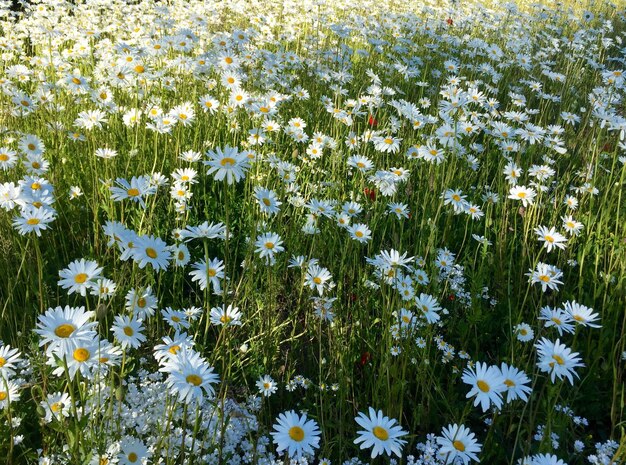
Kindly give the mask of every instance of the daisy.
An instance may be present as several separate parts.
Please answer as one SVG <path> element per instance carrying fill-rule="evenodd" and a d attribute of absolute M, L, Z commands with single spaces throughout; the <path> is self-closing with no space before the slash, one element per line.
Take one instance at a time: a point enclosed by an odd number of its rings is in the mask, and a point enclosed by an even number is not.
<path fill-rule="evenodd" d="M 554 309 L 548 306 L 546 306 L 540 309 L 540 315 L 537 319 L 545 321 L 544 326 L 547 327 L 555 327 L 558 331 L 560 336 L 562 336 L 563 332 L 570 333 L 574 333 L 574 327 L 571 316 L 566 312 L 560 309 Z"/>
<path fill-rule="evenodd" d="M 349 167 L 357 168 L 360 172 L 365 173 L 372 170 L 374 166 L 373 162 L 371 160 L 364 156 L 357 155 L 353 155 L 348 158 L 347 163 Z"/>
<path fill-rule="evenodd" d="M 146 340 L 146 336 L 141 333 L 143 326 L 141 321 L 137 319 L 136 314 L 132 317 L 116 315 L 111 330 L 117 340 L 124 349 L 130 348 L 137 348 Z"/>
<path fill-rule="evenodd" d="M 179 310 L 175 310 L 170 307 L 165 307 L 167 308 L 161 310 L 161 314 L 168 325 L 172 327 L 177 331 L 179 331 L 182 329 L 186 329 L 190 327 L 190 323 L 186 313 Z"/>
<path fill-rule="evenodd" d="M 177 331 L 173 337 L 165 336 L 162 339 L 162 344 L 159 344 L 154 347 L 154 358 L 160 363 L 165 360 L 168 360 L 176 356 L 179 351 L 192 349 L 194 344 L 193 338 L 185 333 L 180 333 Z"/>
<path fill-rule="evenodd" d="M 506 401 L 508 403 L 518 398 L 524 401 L 528 401 L 528 395 L 532 392 L 532 388 L 526 385 L 531 382 L 527 375 L 522 371 L 512 366 L 510 366 L 503 362 L 501 365 L 500 370 L 501 374 L 504 379 L 504 383 L 506 387 L 507 398 Z"/>
<path fill-rule="evenodd" d="M 67 368 L 69 376 L 73 379 L 78 371 L 83 376 L 88 379 L 92 378 L 93 369 L 98 366 L 99 348 L 100 344 L 97 335 L 93 339 L 87 340 L 71 339 L 68 344 L 64 345 L 57 355 L 64 362 L 60 367 L 54 359 L 48 361 L 57 366 L 53 373 L 58 376 L 63 376 Z"/>
<path fill-rule="evenodd" d="M 563 216 L 561 218 L 563 222 L 563 227 L 568 234 L 573 235 L 578 235 L 585 225 L 573 219 L 572 216 Z"/>
<path fill-rule="evenodd" d="M 143 269 L 149 264 L 153 267 L 155 271 L 166 270 L 168 267 L 171 256 L 171 252 L 168 246 L 164 241 L 157 237 L 149 235 L 138 236 L 138 240 L 134 249 L 133 260 L 138 263 L 139 268 Z"/>
<path fill-rule="evenodd" d="M 210 320 L 212 324 L 219 326 L 224 326 L 235 325 L 239 326 L 242 324 L 241 319 L 242 315 L 238 308 L 231 305 L 228 305 L 226 308 L 223 304 L 221 307 L 213 307 L 210 312 Z"/>
<path fill-rule="evenodd" d="M 58 285 L 64 289 L 68 289 L 68 295 L 77 292 L 86 297 L 86 292 L 92 285 L 93 281 L 101 277 L 100 273 L 102 272 L 103 268 L 99 267 L 95 261 L 80 259 L 70 263 L 67 268 L 59 271 L 60 281 L 59 279 Z"/>
<path fill-rule="evenodd" d="M 16 383 L 6 380 L 0 380 L 0 410 L 7 408 L 11 402 L 18 400 L 20 396 L 19 387 Z"/>
<path fill-rule="evenodd" d="M 126 304 L 125 307 L 132 315 L 136 315 L 140 319 L 146 319 L 154 314 L 158 303 L 157 298 L 153 295 L 151 287 L 149 285 L 145 290 L 133 289 L 129 290 L 125 297 Z"/>
<path fill-rule="evenodd" d="M 257 186 L 254 191 L 255 198 L 257 199 L 260 208 L 262 212 L 271 216 L 278 213 L 280 209 L 279 208 L 281 204 L 276 195 L 272 190 L 267 189 Z"/>
<path fill-rule="evenodd" d="M 535 344 L 539 357 L 537 365 L 542 372 L 549 373 L 553 384 L 557 376 L 561 381 L 565 376 L 573 386 L 573 375 L 578 376 L 574 369 L 578 367 L 584 367 L 578 352 L 572 353 L 571 349 L 560 343 L 558 338 L 555 343 L 545 338 L 542 338 L 539 342 Z"/>
<path fill-rule="evenodd" d="M 536 234 L 537 234 L 539 242 L 543 242 L 544 246 L 547 248 L 547 252 L 551 252 L 554 246 L 564 251 L 566 247 L 567 238 L 561 234 L 557 232 L 555 228 L 553 227 L 549 229 L 544 226 L 540 226 L 534 229 Z"/>
<path fill-rule="evenodd" d="M 208 261 L 204 260 L 204 259 L 191 265 L 194 270 L 189 273 L 192 278 L 192 282 L 198 282 L 202 291 L 204 290 L 211 284 L 215 293 L 221 293 L 221 284 L 220 280 L 225 277 L 224 268 L 224 261 L 215 258 Z"/>
<path fill-rule="evenodd" d="M 388 210 L 390 214 L 395 214 L 398 219 L 403 218 L 409 218 L 410 213 L 408 207 L 408 205 L 401 203 L 393 203 L 393 202 L 388 204 Z"/>
<path fill-rule="evenodd" d="M 521 200 L 524 207 L 526 207 L 529 205 L 533 205 L 536 195 L 536 191 L 531 188 L 527 188 L 526 186 L 515 186 L 510 189 L 508 198 L 515 200 Z"/>
<path fill-rule="evenodd" d="M 15 364 L 19 362 L 21 353 L 18 349 L 14 348 L 12 349 L 10 345 L 0 345 L 0 379 L 9 379 L 15 372 L 16 365 Z"/>
<path fill-rule="evenodd" d="M 594 328 L 599 328 L 602 326 L 592 322 L 596 321 L 599 317 L 597 313 L 593 313 L 593 309 L 577 303 L 574 301 L 569 301 L 564 304 L 564 311 L 575 321 L 582 326 L 586 326 Z"/>
<path fill-rule="evenodd" d="M 136 465 L 145 463 L 150 454 L 148 447 L 138 438 L 130 437 L 126 437 L 121 440 L 119 445 L 120 451 L 117 457 L 119 465 Z"/>
<path fill-rule="evenodd" d="M 269 263 L 273 263 L 276 254 L 284 251 L 283 243 L 279 235 L 269 232 L 258 236 L 255 242 L 255 252 L 260 254 L 260 258 L 267 258 Z"/>
<path fill-rule="evenodd" d="M 475 434 L 463 425 L 450 424 L 447 428 L 443 428 L 442 435 L 436 438 L 437 443 L 440 447 L 438 453 L 444 460 L 444 464 L 457 463 L 461 461 L 466 465 L 472 460 L 479 461 L 477 455 L 481 450 L 481 445 L 475 440 Z"/>
<path fill-rule="evenodd" d="M 401 458 L 402 452 L 402 448 L 406 441 L 400 438 L 407 434 L 397 422 L 395 419 L 390 419 L 379 410 L 377 411 L 369 406 L 369 416 L 362 412 L 354 420 L 364 429 L 357 432 L 358 436 L 354 441 L 355 445 L 360 443 L 360 449 L 372 448 L 371 457 L 372 459 L 384 453 L 388 455 L 394 454 Z"/>
<path fill-rule="evenodd" d="M 356 240 L 362 243 L 367 243 L 371 238 L 371 231 L 367 225 L 359 223 L 359 224 L 352 225 L 347 227 L 347 231 L 348 231 L 352 239 Z"/>
<path fill-rule="evenodd" d="M 217 148 L 213 151 L 206 152 L 209 160 L 204 162 L 205 166 L 209 166 L 208 174 L 214 174 L 214 180 L 221 181 L 226 178 L 228 185 L 234 182 L 238 182 L 245 177 L 245 173 L 249 168 L 249 161 L 246 153 L 241 153 L 235 148 L 227 146 L 223 149 Z"/>
<path fill-rule="evenodd" d="M 65 306 L 65 309 L 59 306 L 55 308 L 49 308 L 44 314 L 38 317 L 37 327 L 33 330 L 42 338 L 39 344 L 41 347 L 49 343 L 48 353 L 69 344 L 73 340 L 90 340 L 94 338 L 96 334 L 93 329 L 98 323 L 89 321 L 94 317 L 94 312 L 90 311 L 85 311 L 85 307 L 75 307 Z"/>
<path fill-rule="evenodd" d="M 464 383 L 468 384 L 472 387 L 466 396 L 466 398 L 476 397 L 474 401 L 474 407 L 481 403 L 482 412 L 487 412 L 492 402 L 496 408 L 500 409 L 502 405 L 502 392 L 506 391 L 507 387 L 504 383 L 504 379 L 500 371 L 497 366 L 489 366 L 485 363 L 477 362 L 475 371 L 474 368 L 466 368 L 463 373 L 462 379 Z"/>
<path fill-rule="evenodd" d="M 372 140 L 375 150 L 385 153 L 395 153 L 399 151 L 400 145 L 402 139 L 388 135 L 386 136 L 373 136 Z"/>
<path fill-rule="evenodd" d="M 540 283 L 544 293 L 549 288 L 553 290 L 558 290 L 558 285 L 564 283 L 558 279 L 564 274 L 559 269 L 554 266 L 543 263 L 538 263 L 535 270 L 530 269 L 526 275 L 530 277 L 531 284 Z"/>
<path fill-rule="evenodd" d="M 534 332 L 529 325 L 525 323 L 521 323 L 516 326 L 514 330 L 517 338 L 520 342 L 528 342 L 534 338 Z"/>
<path fill-rule="evenodd" d="M 18 157 L 16 152 L 7 147 L 0 147 L 0 169 L 5 170 L 5 171 L 15 166 L 18 160 Z"/>
<path fill-rule="evenodd" d="M 165 361 L 161 371 L 168 373 L 167 383 L 173 393 L 178 395 L 179 399 L 183 402 L 190 403 L 194 400 L 201 404 L 204 401 L 205 395 L 211 398 L 216 394 L 213 385 L 219 381 L 219 377 L 209 365 L 207 361 L 197 353 L 190 350 L 188 351 L 178 351 L 175 357 Z"/>
<path fill-rule="evenodd" d="M 277 391 L 277 383 L 268 375 L 263 375 L 256 381 L 256 385 L 260 393 L 265 397 L 269 397 Z"/>
<path fill-rule="evenodd" d="M 317 289 L 317 291 L 320 296 L 323 295 L 325 288 L 327 288 L 332 278 L 332 276 L 328 270 L 316 264 L 309 264 L 306 275 L 305 280 L 305 284 L 311 289 Z"/>
<path fill-rule="evenodd" d="M 421 313 L 422 316 L 426 319 L 429 324 L 434 324 L 440 320 L 440 316 L 438 313 L 441 309 L 441 307 L 433 296 L 427 294 L 421 293 L 419 297 L 415 299 L 415 303 L 417 308 Z"/>
<path fill-rule="evenodd" d="M 150 184 L 149 178 L 145 176 L 137 177 L 133 176 L 130 182 L 122 178 L 117 178 L 116 181 L 117 186 L 111 186 L 109 189 L 111 193 L 111 198 L 115 201 L 121 201 L 125 199 L 129 199 L 138 203 L 143 208 L 145 208 L 144 196 L 153 193 L 153 189 Z"/>
<path fill-rule="evenodd" d="M 25 235 L 29 233 L 34 232 L 39 238 L 41 235 L 41 230 L 48 230 L 48 226 L 55 218 L 55 211 L 49 207 L 35 207 L 31 205 L 27 205 L 21 210 L 21 215 L 14 217 L 13 222 L 13 226 L 21 235 Z"/>
<path fill-rule="evenodd" d="M 180 231 L 180 236 L 186 243 L 193 239 L 212 239 L 216 238 L 221 239 L 225 239 L 227 233 L 226 230 L 226 226 L 222 223 L 209 223 L 206 221 L 196 226 L 186 226 L 184 230 Z"/>
<path fill-rule="evenodd" d="M 52 394 L 48 394 L 46 399 L 40 402 L 41 407 L 45 410 L 44 422 L 49 423 L 54 419 L 60 420 L 64 417 L 69 417 L 70 413 L 71 401 L 70 396 L 66 393 L 57 392 Z"/>
<path fill-rule="evenodd" d="M 277 421 L 273 426 L 273 441 L 277 446 L 277 454 L 285 450 L 289 458 L 294 458 L 298 460 L 306 454 L 313 455 L 315 449 L 319 448 L 320 435 L 320 431 L 317 424 L 314 420 L 308 420 L 306 414 L 300 416 L 293 411 L 283 412 L 278 416 Z"/>

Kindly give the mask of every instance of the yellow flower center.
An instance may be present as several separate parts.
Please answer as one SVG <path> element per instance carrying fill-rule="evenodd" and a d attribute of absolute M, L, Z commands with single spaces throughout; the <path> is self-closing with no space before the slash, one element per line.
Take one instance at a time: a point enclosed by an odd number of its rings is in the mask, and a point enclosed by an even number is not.
<path fill-rule="evenodd" d="M 519 198 L 525 198 L 527 194 L 524 192 L 519 192 L 518 195 Z"/>
<path fill-rule="evenodd" d="M 55 335 L 61 338 L 66 338 L 70 336 L 74 331 L 77 328 L 71 324 L 60 324 L 54 331 Z"/>
<path fill-rule="evenodd" d="M 9 160 L 9 156 L 8 155 L 4 153 L 0 153 L 0 160 L 1 162 L 5 162 Z"/>
<path fill-rule="evenodd" d="M 231 317 L 226 315 L 222 315 L 220 318 L 220 322 L 224 324 L 225 324 L 229 323 L 232 319 Z"/>
<path fill-rule="evenodd" d="M 123 330 L 124 334 L 129 337 L 133 336 L 134 332 L 132 328 L 129 326 L 127 326 L 123 328 Z"/>
<path fill-rule="evenodd" d="M 139 196 L 140 194 L 139 190 L 136 188 L 131 188 L 127 190 L 127 194 L 132 197 Z"/>
<path fill-rule="evenodd" d="M 198 386 L 202 384 L 202 378 L 199 376 L 195 374 L 191 374 L 186 377 L 187 384 L 188 383 L 194 386 Z"/>
<path fill-rule="evenodd" d="M 295 441 L 300 442 L 304 439 L 304 431 L 301 427 L 297 426 L 294 426 L 289 429 L 288 433 L 290 438 Z"/>
<path fill-rule="evenodd" d="M 478 380 L 477 383 L 478 388 L 483 392 L 485 392 L 485 393 L 490 391 L 490 387 L 488 383 L 482 380 Z"/>
<path fill-rule="evenodd" d="M 508 387 L 514 387 L 515 385 L 515 384 L 512 380 L 508 379 L 507 378 L 504 382 L 504 384 Z"/>
<path fill-rule="evenodd" d="M 560 366 L 564 365 L 565 363 L 564 359 L 560 356 L 556 354 L 555 353 L 552 357 Z"/>
<path fill-rule="evenodd" d="M 458 194 L 454 194 L 452 197 L 453 200 L 457 202 L 461 200 L 460 196 Z"/>
<path fill-rule="evenodd" d="M 356 237 L 360 238 L 364 236 L 364 233 L 361 231 L 356 231 L 355 234 Z"/>
<path fill-rule="evenodd" d="M 546 235 L 544 238 L 547 242 L 553 243 L 554 242 L 554 238 L 551 236 L 550 235 Z"/>
<path fill-rule="evenodd" d="M 27 146 L 28 149 L 32 151 L 36 149 L 36 148 L 35 144 L 31 143 L 30 142 Z"/>
<path fill-rule="evenodd" d="M 130 462 L 135 463 L 138 459 L 138 455 L 134 452 L 130 452 L 127 457 Z"/>
<path fill-rule="evenodd" d="M 233 63 L 233 59 L 230 57 L 226 57 L 224 61 L 228 64 L 229 64 L 229 65 Z"/>
<path fill-rule="evenodd" d="M 230 157 L 224 157 L 220 162 L 221 166 L 225 167 L 228 166 L 233 166 L 235 163 L 235 159 L 234 159 Z"/>
<path fill-rule="evenodd" d="M 558 325 L 561 325 L 562 323 L 562 322 L 559 318 L 555 317 L 552 317 L 551 320 L 552 321 Z"/>
<path fill-rule="evenodd" d="M 389 437 L 388 431 L 384 428 L 380 426 L 375 426 L 372 431 L 373 435 L 378 439 L 382 441 L 386 441 Z"/>
<path fill-rule="evenodd" d="M 539 275 L 539 280 L 545 283 L 549 282 L 550 281 L 550 277 L 546 275 L 541 275 L 540 277 Z"/>
<path fill-rule="evenodd" d="M 322 281 L 321 278 L 317 277 L 314 277 L 313 280 L 314 283 L 318 285 L 321 284 Z"/>
<path fill-rule="evenodd" d="M 454 448 L 459 451 L 462 452 L 466 451 L 465 450 L 465 446 L 463 442 L 458 440 L 454 440 L 453 443 Z"/>
<path fill-rule="evenodd" d="M 75 277 L 74 279 L 76 283 L 81 284 L 85 283 L 88 277 L 89 276 L 85 273 L 78 273 Z"/>
<path fill-rule="evenodd" d="M 73 76 L 72 81 L 75 85 L 80 85 L 81 83 L 80 79 L 79 79 L 75 77 L 74 78 Z"/>
<path fill-rule="evenodd" d="M 40 223 L 40 220 L 37 218 L 31 218 L 27 220 L 27 224 L 30 225 L 36 225 Z"/>
<path fill-rule="evenodd" d="M 134 67 L 134 71 L 137 73 L 143 73 L 145 71 L 145 67 L 141 65 L 137 65 Z"/>
<path fill-rule="evenodd" d="M 75 360 L 82 363 L 89 359 L 91 354 L 90 353 L 87 349 L 83 348 L 79 348 L 75 350 L 74 349 L 73 356 L 74 360 Z"/>
<path fill-rule="evenodd" d="M 59 412 L 63 407 L 63 404 L 60 402 L 56 402 L 50 405 L 50 407 L 51 411 L 55 413 Z"/>
<path fill-rule="evenodd" d="M 216 270 L 211 268 L 212 269 L 209 269 L 207 274 L 208 274 L 209 277 L 215 277 L 217 273 Z"/>
<path fill-rule="evenodd" d="M 170 353 L 175 355 L 181 348 L 179 345 L 172 345 L 168 350 Z"/>
<path fill-rule="evenodd" d="M 4 366 L 7 363 L 5 358 L 1 357 L 0 358 L 0 368 Z"/>
<path fill-rule="evenodd" d="M 266 390 L 270 388 L 270 383 L 264 382 L 266 383 L 263 383 L 264 390 L 265 388 Z"/>
<path fill-rule="evenodd" d="M 274 243 L 270 242 L 266 242 L 265 245 L 266 248 L 271 250 L 275 247 Z"/>
<path fill-rule="evenodd" d="M 150 247 L 147 247 L 145 251 L 147 256 L 152 259 L 158 258 L 157 257 L 158 255 L 155 249 Z"/>
<path fill-rule="evenodd" d="M 3 401 L 7 399 L 8 395 L 8 393 L 4 391 L 0 391 L 0 401 Z"/>

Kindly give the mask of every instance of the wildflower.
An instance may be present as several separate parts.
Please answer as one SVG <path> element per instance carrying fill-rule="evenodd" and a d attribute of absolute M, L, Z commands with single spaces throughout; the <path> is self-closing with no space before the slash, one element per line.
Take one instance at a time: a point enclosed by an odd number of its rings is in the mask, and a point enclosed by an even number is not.
<path fill-rule="evenodd" d="M 368 415 L 362 412 L 354 420 L 364 429 L 357 432 L 358 436 L 354 441 L 355 444 L 360 444 L 360 449 L 372 448 L 371 457 L 372 459 L 384 453 L 388 455 L 394 454 L 401 458 L 402 454 L 402 448 L 406 441 L 400 438 L 408 433 L 399 425 L 397 425 L 395 419 L 390 419 L 379 410 L 377 411 L 370 407 Z"/>
<path fill-rule="evenodd" d="M 531 284 L 540 283 L 544 293 L 549 288 L 553 290 L 558 290 L 558 285 L 564 283 L 558 279 L 564 274 L 559 269 L 554 266 L 543 263 L 538 263 L 535 270 L 530 269 L 526 275 L 530 277 Z"/>
<path fill-rule="evenodd" d="M 265 397 L 269 397 L 277 391 L 277 385 L 271 376 L 267 375 L 263 375 L 256 381 L 256 385 L 260 393 Z"/>
<path fill-rule="evenodd" d="M 567 240 L 562 234 L 558 233 L 554 227 L 549 229 L 544 226 L 540 226 L 534 229 L 538 237 L 538 240 L 543 243 L 547 250 L 547 252 L 551 252 L 552 248 L 556 247 L 563 250 L 565 249 Z"/>
<path fill-rule="evenodd" d="M 149 235 L 138 236 L 138 240 L 133 252 L 134 261 L 136 261 L 141 269 L 142 269 L 149 264 L 153 267 L 155 271 L 166 270 L 168 267 L 171 256 L 171 252 L 164 241 L 157 237 Z"/>
<path fill-rule="evenodd" d="M 35 207 L 31 205 L 27 205 L 22 210 L 20 216 L 14 217 L 13 223 L 13 227 L 16 228 L 20 235 L 24 235 L 33 232 L 39 237 L 41 236 L 41 230 L 48 230 L 48 226 L 55 218 L 55 211 L 49 207 Z"/>
<path fill-rule="evenodd" d="M 212 324 L 219 326 L 223 326 L 236 325 L 240 326 L 242 324 L 241 319 L 242 315 L 238 308 L 231 305 L 226 306 L 222 305 L 221 307 L 213 307 L 210 312 L 210 320 Z"/>
<path fill-rule="evenodd" d="M 111 329 L 116 339 L 120 342 L 121 346 L 125 349 L 129 347 L 137 348 L 146 340 L 146 336 L 141 333 L 143 326 L 140 320 L 138 320 L 136 314 L 132 317 L 116 315 L 114 319 L 114 323 Z"/>
<path fill-rule="evenodd" d="M 273 441 L 277 446 L 277 452 L 279 453 L 286 450 L 289 458 L 294 458 L 299 460 L 305 454 L 313 454 L 315 449 L 319 448 L 320 435 L 320 431 L 317 424 L 314 420 L 308 420 L 306 413 L 301 416 L 292 411 L 282 413 L 278 416 L 277 421 L 273 426 Z"/>
<path fill-rule="evenodd" d="M 81 259 L 70 263 L 66 269 L 59 271 L 59 275 L 61 279 L 58 283 L 63 289 L 68 289 L 68 295 L 77 292 L 84 296 L 95 280 L 101 276 L 102 268 L 94 261 Z"/>
<path fill-rule="evenodd" d="M 436 438 L 437 443 L 440 447 L 438 454 L 443 459 L 445 464 L 457 463 L 461 461 L 466 465 L 472 460 L 479 462 L 477 455 L 481 450 L 481 445 L 475 440 L 475 434 L 463 425 L 451 424 L 446 428 L 443 428 L 442 435 Z"/>
<path fill-rule="evenodd" d="M 521 200 L 524 207 L 526 207 L 529 205 L 533 205 L 535 196 L 536 196 L 536 191 L 531 188 L 527 188 L 526 186 L 515 186 L 510 189 L 508 199 Z"/>
<path fill-rule="evenodd" d="M 476 371 L 472 368 L 466 368 L 463 373 L 462 380 L 472 387 L 466 396 L 468 398 L 475 396 L 474 407 L 480 403 L 483 413 L 487 411 L 492 403 L 499 409 L 502 405 L 502 397 L 501 393 L 507 389 L 500 371 L 497 366 L 487 366 L 487 364 L 478 362 L 476 365 Z"/>
<path fill-rule="evenodd" d="M 371 240 L 371 231 L 366 224 L 358 224 L 348 226 L 347 229 L 352 239 L 356 240 L 362 243 L 365 243 Z"/>
<path fill-rule="evenodd" d="M 276 254 L 284 251 L 284 247 L 282 247 L 282 240 L 277 234 L 269 232 L 271 233 L 265 233 L 258 236 L 255 242 L 255 252 L 260 254 L 260 258 L 267 258 L 268 262 L 273 263 Z"/>
<path fill-rule="evenodd" d="M 204 162 L 205 166 L 209 166 L 208 174 L 214 174 L 214 179 L 218 181 L 226 180 L 229 185 L 234 182 L 238 182 L 245 177 L 245 173 L 249 168 L 249 161 L 246 153 L 241 153 L 235 148 L 227 146 L 223 149 L 217 148 L 213 151 L 206 152 L 209 160 Z"/>
<path fill-rule="evenodd" d="M 215 258 L 208 261 L 204 260 L 204 259 L 191 265 L 194 270 L 189 273 L 193 282 L 198 282 L 202 290 L 204 290 L 208 287 L 209 283 L 211 284 L 215 293 L 221 292 L 221 286 L 220 279 L 225 278 L 224 267 L 224 261 Z"/>
<path fill-rule="evenodd" d="M 596 321 L 599 317 L 597 313 L 593 313 L 593 309 L 577 303 L 574 301 L 564 303 L 564 311 L 575 321 L 582 326 L 586 326 L 594 328 L 599 328 L 602 326 L 592 322 Z"/>
<path fill-rule="evenodd" d="M 532 388 L 526 385 L 531 381 L 524 372 L 512 366 L 510 366 L 503 362 L 500 367 L 501 374 L 504 379 L 504 383 L 506 387 L 507 398 L 506 401 L 508 403 L 518 398 L 524 401 L 528 401 L 528 395 L 532 392 Z"/>
<path fill-rule="evenodd" d="M 178 351 L 175 357 L 165 361 L 160 371 L 168 373 L 167 383 L 173 393 L 178 395 L 179 399 L 183 402 L 190 403 L 195 400 L 199 403 L 203 402 L 205 394 L 211 398 L 216 394 L 213 385 L 219 381 L 219 376 L 213 370 L 205 359 L 195 352 L 189 350 L 187 351 Z"/>
<path fill-rule="evenodd" d="M 518 340 L 522 342 L 528 342 L 534 338 L 534 332 L 529 325 L 525 323 L 521 323 L 515 327 L 514 331 Z"/>
<path fill-rule="evenodd" d="M 578 375 L 573 369 L 584 366 L 577 352 L 573 353 L 570 348 L 561 343 L 558 338 L 555 343 L 545 338 L 542 338 L 535 346 L 538 352 L 539 358 L 537 365 L 542 372 L 549 373 L 553 384 L 557 376 L 561 381 L 565 376 L 573 385 L 573 378 L 572 374 L 578 377 Z"/>

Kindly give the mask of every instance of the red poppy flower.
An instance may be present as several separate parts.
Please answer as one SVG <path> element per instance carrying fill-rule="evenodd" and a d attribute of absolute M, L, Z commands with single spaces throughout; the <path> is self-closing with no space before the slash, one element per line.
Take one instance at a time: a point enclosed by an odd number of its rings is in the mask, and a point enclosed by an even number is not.
<path fill-rule="evenodd" d="M 369 115 L 368 121 L 368 125 L 371 127 L 376 127 L 378 123 L 378 121 L 372 116 L 374 115 Z"/>

